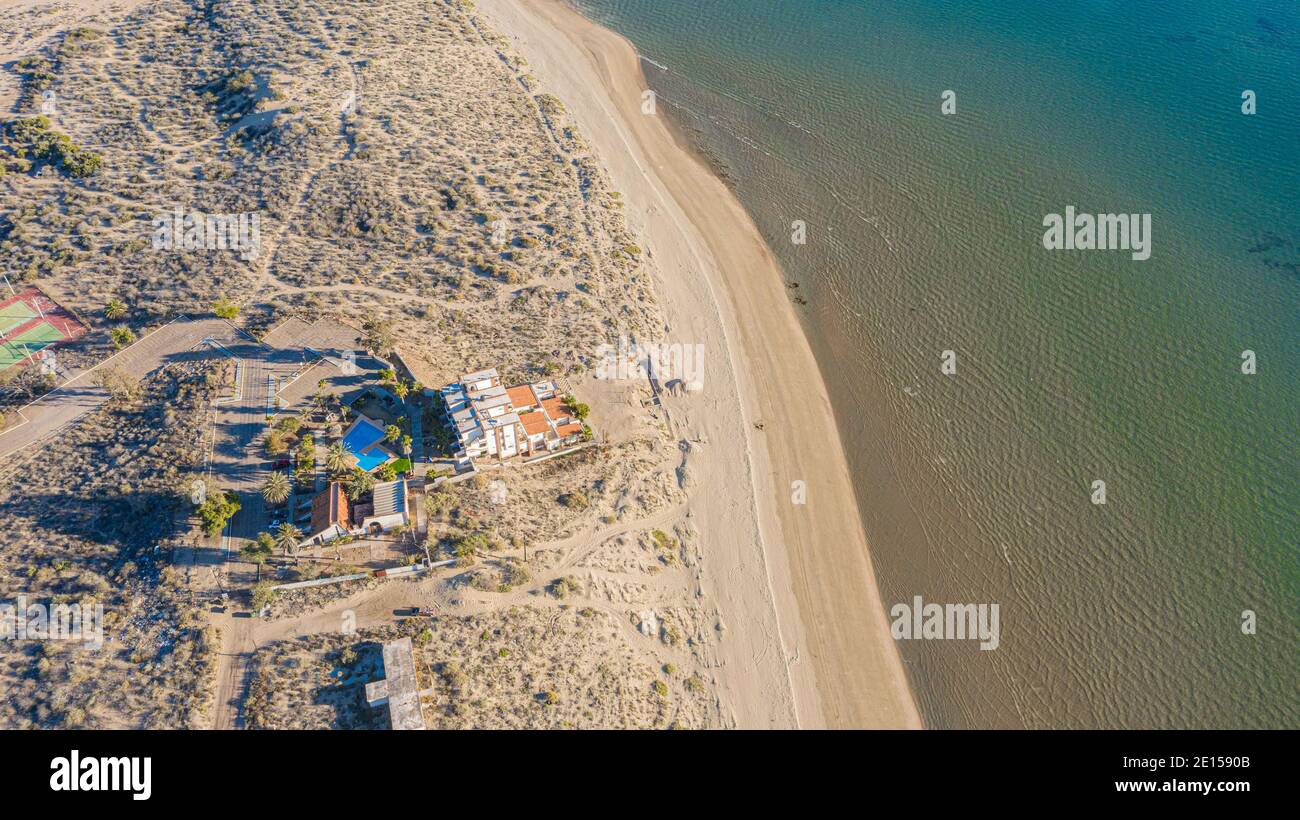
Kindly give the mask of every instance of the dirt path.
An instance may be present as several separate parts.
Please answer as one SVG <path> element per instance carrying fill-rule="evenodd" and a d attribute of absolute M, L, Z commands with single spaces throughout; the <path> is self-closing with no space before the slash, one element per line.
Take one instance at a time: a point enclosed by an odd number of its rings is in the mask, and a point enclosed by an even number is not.
<path fill-rule="evenodd" d="M 223 634 L 223 644 L 217 660 L 216 680 L 217 684 L 214 715 L 214 728 L 221 730 L 244 728 L 242 704 L 246 695 L 252 654 L 255 649 L 252 634 L 251 619 L 243 619 L 226 616 L 219 621 Z"/>

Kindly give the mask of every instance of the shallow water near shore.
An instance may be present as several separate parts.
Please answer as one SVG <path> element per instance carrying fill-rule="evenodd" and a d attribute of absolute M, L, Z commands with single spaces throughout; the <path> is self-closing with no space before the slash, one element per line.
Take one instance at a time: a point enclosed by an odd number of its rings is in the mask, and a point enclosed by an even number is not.
<path fill-rule="evenodd" d="M 1300 153 L 1300 13 L 1292 3 L 1252 1 L 1180 3 L 1177 15 L 1151 4 L 1078 3 L 1066 8 L 1018 0 L 976 3 L 941 0 L 906 3 L 725 0 L 703 6 L 683 0 L 579 0 L 577 7 L 635 42 L 661 106 L 727 176 L 780 261 L 832 396 L 886 606 L 913 601 L 1000 605 L 999 648 L 982 652 L 975 641 L 906 641 L 900 647 L 922 714 L 930 727 L 1300 727 L 1298 629 L 1300 498 L 1300 379 L 1293 364 L 1300 291 L 1300 217 L 1293 211 Z M 1080 212 L 1152 214 L 1151 259 L 1116 251 L 1047 251 L 1042 246 L 1044 214 Z M 1256 375 L 1241 374 L 1241 353 L 1249 348 L 1259 357 Z M 1243 88 L 1256 92 L 1258 113 L 1241 113 Z M 1241 633 L 1244 610 L 1258 617 L 1257 635 Z M 956 114 L 941 114 L 941 93 L 956 93 Z M 943 351 L 956 353 L 956 375 L 941 373 Z M 790 242 L 795 220 L 807 223 L 807 243 Z M 1092 504 L 1096 480 L 1106 481 L 1106 504 Z"/>

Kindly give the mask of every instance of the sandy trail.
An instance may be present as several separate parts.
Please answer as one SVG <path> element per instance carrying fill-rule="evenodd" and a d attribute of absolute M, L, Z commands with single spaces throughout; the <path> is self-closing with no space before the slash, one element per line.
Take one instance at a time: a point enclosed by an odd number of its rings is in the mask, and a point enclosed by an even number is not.
<path fill-rule="evenodd" d="M 705 345 L 705 389 L 670 404 L 678 437 L 691 442 L 687 459 L 693 520 L 700 531 L 704 554 L 704 592 L 720 607 L 724 629 L 716 648 L 721 699 L 739 727 L 920 727 L 920 720 L 881 603 L 833 414 L 819 371 L 787 296 L 779 270 L 743 207 L 702 162 L 678 143 L 660 116 L 640 113 L 645 84 L 634 48 L 623 38 L 589 21 L 556 0 L 480 0 L 479 9 L 529 62 L 546 90 L 560 97 L 625 197 L 630 225 L 647 241 L 658 289 L 671 321 L 667 341 Z M 806 481 L 807 504 L 792 504 L 792 482 Z"/>

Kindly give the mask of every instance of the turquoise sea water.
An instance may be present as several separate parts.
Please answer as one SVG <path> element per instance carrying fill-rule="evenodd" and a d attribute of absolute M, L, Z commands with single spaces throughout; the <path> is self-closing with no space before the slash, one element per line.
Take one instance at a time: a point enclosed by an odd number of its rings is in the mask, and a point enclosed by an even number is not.
<path fill-rule="evenodd" d="M 578 0 L 579 9 L 634 41 L 663 107 L 725 173 L 780 260 L 832 395 L 886 605 L 900 602 L 999 603 L 1003 635 L 995 652 L 961 641 L 904 642 L 901 651 L 927 725 L 946 727 L 1300 727 L 1300 377 L 1296 360 L 1300 310 L 1300 6 L 1290 0 L 1172 0 L 1165 2 L 977 0 Z M 1044 250 L 1042 219 L 1071 205 L 1086 213 L 1151 213 L 1153 253 L 1145 262 L 1122 252 Z M 1258 373 L 1242 375 L 1241 355 L 1248 348 L 1257 355 Z M 808 223 L 807 245 L 790 242 L 792 221 Z M 956 352 L 957 375 L 940 373 L 944 350 Z M 1106 481 L 1106 505 L 1090 503 L 1095 480 Z M 1258 634 L 1241 633 L 1243 611 L 1255 612 Z M 1241 113 L 1245 89 L 1256 92 L 1257 114 Z M 943 91 L 956 93 L 956 114 L 941 114 Z"/>

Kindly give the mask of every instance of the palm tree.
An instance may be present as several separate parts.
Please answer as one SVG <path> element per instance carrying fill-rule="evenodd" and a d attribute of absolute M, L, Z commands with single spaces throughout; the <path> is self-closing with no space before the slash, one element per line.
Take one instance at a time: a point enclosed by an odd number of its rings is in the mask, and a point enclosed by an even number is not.
<path fill-rule="evenodd" d="M 105 307 L 104 312 L 106 318 L 110 320 L 116 320 L 121 318 L 126 314 L 127 308 L 126 304 L 115 298 L 109 301 Z"/>
<path fill-rule="evenodd" d="M 295 555 L 298 544 L 303 539 L 303 533 L 290 523 L 286 522 L 279 526 L 276 532 L 275 545 L 283 550 L 285 555 Z"/>
<path fill-rule="evenodd" d="M 283 472 L 273 471 L 267 478 L 262 487 L 262 495 L 267 502 L 274 505 L 282 503 L 288 498 L 291 492 L 291 485 L 289 479 Z"/>
<path fill-rule="evenodd" d="M 110 330 L 110 337 L 116 349 L 120 349 L 136 342 L 136 337 L 133 331 L 125 325 L 118 325 Z"/>
<path fill-rule="evenodd" d="M 335 442 L 328 447 L 326 452 L 325 465 L 331 475 L 336 475 L 348 472 L 351 467 L 350 457 L 349 454 L 341 442 Z"/>
<path fill-rule="evenodd" d="M 372 491 L 375 483 L 375 477 L 359 468 L 355 468 L 347 482 L 345 490 L 349 500 L 356 501 L 364 495 Z"/>

